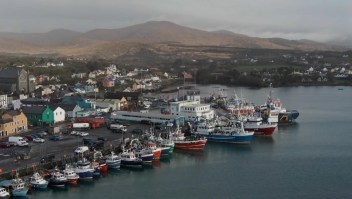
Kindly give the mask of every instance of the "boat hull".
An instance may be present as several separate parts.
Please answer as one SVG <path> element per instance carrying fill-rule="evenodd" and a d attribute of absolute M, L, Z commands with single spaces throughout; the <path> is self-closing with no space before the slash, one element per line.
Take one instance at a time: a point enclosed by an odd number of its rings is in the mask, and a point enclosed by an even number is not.
<path fill-rule="evenodd" d="M 107 172 L 108 170 L 108 166 L 105 162 L 105 164 L 100 164 L 100 172 Z"/>
<path fill-rule="evenodd" d="M 169 156 L 170 152 L 170 147 L 162 147 L 161 150 L 161 157 L 164 158 Z"/>
<path fill-rule="evenodd" d="M 27 188 L 19 190 L 14 190 L 11 192 L 12 196 L 17 197 L 26 197 L 28 190 Z"/>
<path fill-rule="evenodd" d="M 151 164 L 154 158 L 154 155 L 152 154 L 144 154 L 146 155 L 142 155 L 138 157 L 141 158 L 144 164 Z"/>
<path fill-rule="evenodd" d="M 121 160 L 117 161 L 109 162 L 106 162 L 106 163 L 108 167 L 108 169 L 120 169 L 121 164 Z"/>
<path fill-rule="evenodd" d="M 67 181 L 50 181 L 49 184 L 50 187 L 55 187 L 62 188 L 66 186 Z"/>
<path fill-rule="evenodd" d="M 67 183 L 72 184 L 77 184 L 79 178 L 67 178 Z"/>
<path fill-rule="evenodd" d="M 153 150 L 153 159 L 156 160 L 160 159 L 161 155 L 161 150 L 159 149 L 155 149 L 157 150 Z"/>
<path fill-rule="evenodd" d="M 143 161 L 139 160 L 121 160 L 121 166 L 125 167 L 136 168 L 142 168 L 143 164 Z"/>
<path fill-rule="evenodd" d="M 272 136 L 275 131 L 276 127 L 276 125 L 272 125 L 274 126 L 266 127 L 245 127 L 244 129 L 247 131 L 254 131 L 254 135 L 257 136 Z"/>
<path fill-rule="evenodd" d="M 44 183 L 42 184 L 31 184 L 31 187 L 35 189 L 46 189 L 48 187 L 48 183 Z"/>
<path fill-rule="evenodd" d="M 185 140 L 181 141 L 175 141 L 175 149 L 182 150 L 204 150 L 207 140 L 205 139 L 203 140 L 195 140 L 189 141 Z"/>
<path fill-rule="evenodd" d="M 220 135 L 205 135 L 205 137 L 209 140 L 207 141 L 214 142 L 222 142 L 226 143 L 241 144 L 250 144 L 252 140 L 253 136 L 254 135 L 236 135 L 232 136 Z"/>
<path fill-rule="evenodd" d="M 94 170 L 90 171 L 87 171 L 78 173 L 76 172 L 79 176 L 79 180 L 83 181 L 92 180 L 94 176 Z"/>

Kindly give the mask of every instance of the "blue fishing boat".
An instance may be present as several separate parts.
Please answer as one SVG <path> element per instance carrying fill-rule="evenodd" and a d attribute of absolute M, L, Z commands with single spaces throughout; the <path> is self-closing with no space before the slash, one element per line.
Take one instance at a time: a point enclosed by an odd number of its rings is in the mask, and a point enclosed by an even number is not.
<path fill-rule="evenodd" d="M 113 152 L 110 153 L 112 154 L 110 154 L 106 156 L 105 155 L 106 161 L 106 163 L 108 167 L 108 169 L 120 169 L 121 162 L 121 158 Z"/>
<path fill-rule="evenodd" d="M 74 172 L 79 175 L 79 180 L 92 180 L 94 176 L 94 171 L 95 171 L 91 164 L 88 160 L 84 159 L 79 161 L 78 161 L 75 167 L 74 168 Z"/>
<path fill-rule="evenodd" d="M 32 187 L 32 188 L 37 189 L 46 189 L 48 186 L 49 182 L 45 180 L 44 179 L 38 172 L 36 172 L 30 177 L 29 182 Z"/>
<path fill-rule="evenodd" d="M 202 135 L 206 137 L 208 141 L 215 142 L 221 142 L 239 144 L 247 144 L 251 143 L 254 133 L 254 131 L 245 131 L 244 129 L 243 122 L 237 122 L 239 123 L 228 126 L 220 126 L 216 128 L 212 125 L 210 124 L 202 123 L 197 126 L 197 129 L 196 134 Z"/>
<path fill-rule="evenodd" d="M 10 191 L 10 195 L 14 197 L 26 197 L 28 191 L 28 187 L 24 185 L 26 184 L 24 182 L 20 177 L 19 179 L 17 174 L 16 178 L 15 178 L 11 180 L 6 180 L 1 182 L 0 185 L 0 186 L 5 188 Z"/>

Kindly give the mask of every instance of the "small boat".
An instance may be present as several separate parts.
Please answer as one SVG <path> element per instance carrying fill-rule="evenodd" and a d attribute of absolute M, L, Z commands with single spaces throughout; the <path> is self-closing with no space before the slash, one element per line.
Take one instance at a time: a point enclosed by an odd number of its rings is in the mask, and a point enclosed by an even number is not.
<path fill-rule="evenodd" d="M 74 171 L 71 165 L 66 165 L 64 170 L 62 170 L 62 172 L 65 178 L 66 176 L 67 180 L 67 183 L 72 184 L 77 184 L 77 180 L 78 182 L 79 177 Z"/>
<path fill-rule="evenodd" d="M 130 151 L 125 151 L 121 153 L 121 166 L 127 167 L 138 168 L 142 168 L 143 164 L 143 163 L 142 159 L 136 157 L 135 153 L 134 152 L 129 150 Z"/>
<path fill-rule="evenodd" d="M 161 158 L 165 158 L 169 156 L 170 152 L 170 147 L 168 146 L 159 147 L 161 148 Z"/>
<path fill-rule="evenodd" d="M 105 156 L 106 160 L 106 164 L 108 167 L 108 169 L 120 169 L 121 163 L 121 158 L 113 152 L 112 151 L 109 155 Z"/>
<path fill-rule="evenodd" d="M 78 174 L 79 176 L 79 180 L 92 180 L 94 175 L 94 168 L 92 167 L 90 162 L 84 158 L 84 159 L 77 162 L 75 167 L 73 168 L 74 172 Z"/>
<path fill-rule="evenodd" d="M 37 189 L 45 189 L 47 188 L 49 183 L 47 182 L 49 181 L 44 180 L 44 178 L 37 172 L 36 172 L 30 177 L 29 182 L 32 187 L 32 188 Z"/>
<path fill-rule="evenodd" d="M 54 187 L 65 187 L 67 182 L 68 182 L 67 178 L 61 173 L 56 169 L 55 170 L 55 171 L 51 173 L 51 176 L 49 180 L 49 186 Z"/>
<path fill-rule="evenodd" d="M 0 188 L 0 199 L 8 199 L 10 196 L 9 192 L 7 192 L 5 188 L 1 187 Z"/>
<path fill-rule="evenodd" d="M 239 121 L 235 123 L 228 126 L 222 126 L 217 129 L 213 132 L 209 132 L 207 135 L 203 134 L 209 141 L 217 142 L 221 142 L 237 144 L 247 144 L 251 143 L 254 133 L 254 131 L 245 131 L 244 129 L 244 125 L 242 121 Z"/>

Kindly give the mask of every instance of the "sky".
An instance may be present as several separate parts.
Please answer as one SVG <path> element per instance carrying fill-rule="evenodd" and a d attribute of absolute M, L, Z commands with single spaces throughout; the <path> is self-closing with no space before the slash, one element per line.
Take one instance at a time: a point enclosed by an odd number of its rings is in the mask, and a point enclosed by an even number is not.
<path fill-rule="evenodd" d="M 288 39 L 309 39 L 317 41 L 326 41 L 345 38 L 352 36 L 352 0 L 0 0 L 0 32 L 47 32 L 54 29 L 63 28 L 83 32 L 98 28 L 119 28 L 149 21 L 169 21 L 186 26 L 210 31 L 224 29 L 237 33 L 260 37 L 280 37 Z"/>

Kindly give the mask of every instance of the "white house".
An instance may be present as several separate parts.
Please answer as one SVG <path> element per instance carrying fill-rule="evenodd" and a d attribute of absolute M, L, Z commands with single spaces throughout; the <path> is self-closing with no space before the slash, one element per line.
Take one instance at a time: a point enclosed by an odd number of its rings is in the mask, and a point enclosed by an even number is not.
<path fill-rule="evenodd" d="M 57 105 L 54 105 L 49 107 L 53 110 L 54 116 L 54 123 L 57 123 L 65 121 L 65 115 L 66 117 L 65 111 L 64 109 Z"/>
<path fill-rule="evenodd" d="M 83 110 L 79 105 L 72 103 L 69 103 L 65 104 L 59 104 L 58 106 L 65 110 L 65 114 L 66 118 L 74 118 L 76 117 L 76 113 Z"/>
<path fill-rule="evenodd" d="M 8 104 L 8 99 L 7 95 L 0 95 L 0 108 L 7 108 Z"/>

